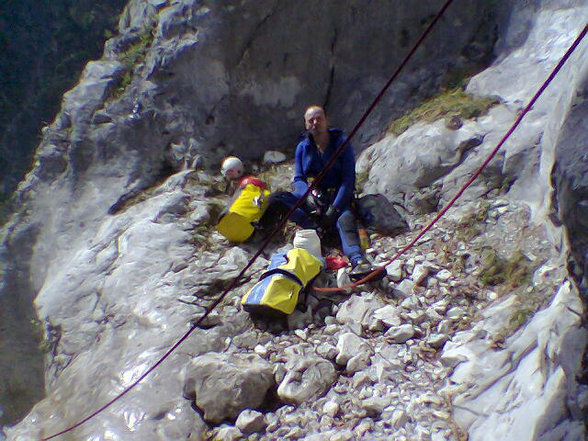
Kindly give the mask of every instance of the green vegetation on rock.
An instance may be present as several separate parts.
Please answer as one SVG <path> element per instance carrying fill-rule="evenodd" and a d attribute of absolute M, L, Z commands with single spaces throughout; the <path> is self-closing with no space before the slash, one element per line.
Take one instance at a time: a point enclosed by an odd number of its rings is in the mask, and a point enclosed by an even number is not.
<path fill-rule="evenodd" d="M 399 135 L 405 131 L 412 125 L 418 122 L 423 122 L 430 123 L 444 117 L 449 117 L 458 116 L 462 119 L 471 119 L 486 114 L 489 108 L 498 103 L 495 98 L 478 97 L 466 93 L 460 86 L 452 89 L 444 91 L 437 96 L 423 102 L 417 107 L 393 121 L 388 128 L 387 132 L 392 134 Z"/>
<path fill-rule="evenodd" d="M 484 248 L 482 252 L 482 266 L 480 276 L 481 283 L 486 286 L 491 286 L 495 288 L 499 296 L 511 294 L 517 297 L 508 321 L 500 332 L 494 336 L 494 340 L 499 343 L 514 333 L 530 319 L 544 304 L 546 300 L 545 294 L 538 291 L 534 288 L 531 282 L 532 275 L 539 263 L 533 262 L 521 252 L 517 251 L 507 258 L 503 258 L 493 248 Z"/>
<path fill-rule="evenodd" d="M 488 217 L 488 212 L 491 206 L 486 202 L 482 201 L 477 211 L 471 213 L 467 216 L 457 225 L 456 234 L 456 238 L 464 242 L 468 242 L 483 232 L 484 224 Z"/>
<path fill-rule="evenodd" d="M 530 279 L 533 271 L 530 260 L 521 252 L 516 252 L 507 259 L 500 256 L 497 251 L 491 248 L 484 248 L 481 256 L 482 264 L 480 279 L 485 286 L 496 286 L 501 285 L 503 289 L 511 290 L 521 286 L 526 286 L 530 283 Z"/>
<path fill-rule="evenodd" d="M 151 28 L 145 28 L 140 32 L 139 37 L 135 43 L 130 46 L 127 50 L 118 55 L 120 61 L 124 67 L 125 71 L 121 78 L 121 82 L 111 97 L 115 99 L 121 96 L 125 91 L 132 81 L 134 71 L 136 64 L 143 61 L 153 41 L 154 36 Z"/>

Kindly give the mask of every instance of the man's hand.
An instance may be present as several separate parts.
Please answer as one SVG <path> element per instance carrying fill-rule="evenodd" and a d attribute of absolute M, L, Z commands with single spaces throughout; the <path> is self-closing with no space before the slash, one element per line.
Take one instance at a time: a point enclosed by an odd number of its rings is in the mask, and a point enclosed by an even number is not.
<path fill-rule="evenodd" d="M 306 208 L 309 213 L 316 214 L 320 214 L 320 206 L 317 201 L 315 197 L 311 192 L 307 197 L 305 202 Z"/>
<path fill-rule="evenodd" d="M 323 218 L 323 224 L 328 228 L 333 227 L 338 219 L 340 214 L 340 210 L 334 206 L 332 204 L 327 210 Z"/>

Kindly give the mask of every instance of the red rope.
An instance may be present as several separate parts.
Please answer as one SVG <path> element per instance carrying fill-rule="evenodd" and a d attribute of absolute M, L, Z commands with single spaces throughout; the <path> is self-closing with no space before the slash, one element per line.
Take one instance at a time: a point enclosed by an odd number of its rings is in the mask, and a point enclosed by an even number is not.
<path fill-rule="evenodd" d="M 343 151 L 360 127 L 395 79 L 444 13 L 453 0 L 447 0 L 442 8 L 417 41 L 411 50 L 382 89 L 346 139 L 334 154 L 323 170 L 309 187 L 306 192 L 289 211 L 280 224 L 266 239 L 248 263 L 235 278 L 230 285 L 205 311 L 202 315 L 178 341 L 156 362 L 135 381 L 122 392 L 95 411 L 78 422 L 54 434 L 44 438 L 40 441 L 47 441 L 69 432 L 79 427 L 98 415 L 115 403 L 133 389 L 170 356 L 192 333 L 213 310 L 217 307 L 230 291 L 234 289 L 238 282 L 257 259 L 275 236 L 285 225 L 288 219 L 316 186 L 324 176 L 326 172 L 334 163 L 337 158 Z"/>
<path fill-rule="evenodd" d="M 451 200 L 425 228 L 406 246 L 383 265 L 375 270 L 364 278 L 351 284 L 345 286 L 334 288 L 314 288 L 315 291 L 324 292 L 336 292 L 356 287 L 374 278 L 379 273 L 385 270 L 385 267 L 389 265 L 413 247 L 423 236 L 427 232 L 437 223 L 462 195 L 465 191 L 477 178 L 518 126 L 524 117 L 531 109 L 534 104 L 554 78 L 579 44 L 586 34 L 588 28 L 588 24 L 579 35 L 564 55 L 548 77 L 524 109 L 520 114 L 507 132 L 481 165 L 465 183 Z"/>
<path fill-rule="evenodd" d="M 79 427 L 98 415 L 123 397 L 133 389 L 168 358 L 192 333 L 202 322 L 220 303 L 237 284 L 240 279 L 253 264 L 277 233 L 285 224 L 289 217 L 305 198 L 301 197 L 298 202 L 289 212 L 281 223 L 264 242 L 258 251 L 217 300 L 211 304 L 197 322 L 193 324 L 190 328 L 165 354 L 134 382 L 117 396 L 89 415 L 78 422 L 54 434 L 44 438 L 40 441 L 47 441 L 69 432 Z M 588 26 L 586 26 L 558 64 L 548 79 L 538 91 L 507 133 L 486 160 L 450 202 L 436 217 L 432 222 L 420 232 L 415 239 L 384 265 L 363 279 L 349 286 L 356 286 L 369 280 L 391 263 L 415 245 L 418 240 L 439 220 L 479 175 L 519 124 L 522 118 L 526 114 L 572 53 L 586 34 Z M 412 55 L 453 0 L 448 0 L 433 21 L 421 36 L 413 48 L 364 114 L 347 139 L 340 147 L 323 171 L 305 193 L 305 197 L 322 178 L 327 170 L 358 130 L 377 103 Z M 346 287 L 332 289 L 327 288 L 322 290 L 332 290 L 339 291 Z"/>

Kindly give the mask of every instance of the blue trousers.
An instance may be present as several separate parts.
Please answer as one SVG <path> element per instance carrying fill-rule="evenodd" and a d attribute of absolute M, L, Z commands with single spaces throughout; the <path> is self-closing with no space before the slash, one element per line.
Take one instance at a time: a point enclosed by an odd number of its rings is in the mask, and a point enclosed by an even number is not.
<path fill-rule="evenodd" d="M 353 263 L 362 256 L 355 218 L 351 210 L 347 209 L 342 211 L 336 221 L 336 228 L 338 232 L 343 252 L 349 259 Z M 298 196 L 289 192 L 276 192 L 271 195 L 268 210 L 286 212 L 290 210 L 295 205 L 298 200 Z M 316 216 L 312 216 L 305 210 L 305 204 L 303 204 L 294 211 L 290 218 L 294 222 L 301 227 L 305 229 L 316 229 L 320 227 L 320 217 Z"/>

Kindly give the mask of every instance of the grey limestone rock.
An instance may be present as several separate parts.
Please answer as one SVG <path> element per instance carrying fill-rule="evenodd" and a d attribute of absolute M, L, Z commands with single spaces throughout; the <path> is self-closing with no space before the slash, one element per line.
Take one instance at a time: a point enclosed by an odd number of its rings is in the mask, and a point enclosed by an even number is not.
<path fill-rule="evenodd" d="M 390 264 L 386 266 L 386 272 L 391 281 L 397 282 L 401 280 L 402 280 L 403 274 L 402 267 L 402 263 L 400 260 L 396 260 Z"/>
<path fill-rule="evenodd" d="M 403 324 L 403 325 L 391 327 L 386 331 L 385 336 L 391 343 L 404 343 L 415 335 L 415 330 L 412 324 Z"/>
<path fill-rule="evenodd" d="M 364 295 L 362 296 L 354 296 L 340 306 L 336 316 L 338 323 L 350 325 L 361 325 L 362 328 L 368 328 L 372 322 L 374 311 L 384 306 L 382 300 L 377 297 L 370 295 Z"/>
<path fill-rule="evenodd" d="M 393 412 L 391 422 L 394 427 L 399 428 L 405 426 L 408 421 L 408 417 L 407 413 L 403 410 L 402 409 L 398 409 Z"/>
<path fill-rule="evenodd" d="M 185 382 L 189 382 L 194 389 L 194 402 L 203 411 L 205 420 L 217 424 L 226 419 L 234 419 L 245 409 L 251 409 L 260 406 L 264 399 L 267 391 L 274 383 L 272 368 L 266 361 L 255 355 L 242 356 L 238 355 L 225 355 L 210 353 L 197 358 L 193 360 L 185 375 Z"/>
<path fill-rule="evenodd" d="M 430 334 L 427 339 L 427 343 L 432 347 L 436 349 L 440 348 L 447 342 L 448 338 L 448 336 L 444 334 Z"/>
<path fill-rule="evenodd" d="M 216 432 L 215 438 L 221 441 L 237 441 L 243 438 L 243 434 L 237 427 L 231 426 L 224 426 L 219 428 Z"/>
<path fill-rule="evenodd" d="M 243 434 L 249 434 L 262 431 L 267 426 L 267 422 L 263 414 L 260 412 L 249 409 L 245 409 L 247 410 L 242 411 L 237 418 L 235 425 Z"/>
<path fill-rule="evenodd" d="M 307 353 L 301 347 L 297 350 L 296 347 L 290 349 L 291 356 L 286 364 L 286 373 L 279 385 L 277 393 L 281 400 L 287 403 L 300 404 L 309 400 L 322 396 L 335 381 L 337 376 L 333 363 L 329 361 Z"/>
<path fill-rule="evenodd" d="M 366 342 L 362 338 L 351 332 L 347 332 L 339 336 L 337 344 L 337 349 L 338 353 L 336 359 L 337 364 L 342 365 L 346 365 L 352 358 L 364 353 L 369 353 L 370 349 Z"/>
<path fill-rule="evenodd" d="M 389 328 L 393 326 L 398 326 L 401 324 L 401 320 L 398 308 L 392 305 L 387 305 L 374 311 L 373 315 L 374 321 L 372 325 L 372 329 L 385 328 Z"/>
<path fill-rule="evenodd" d="M 79 84 L 66 97 L 62 111 L 45 131 L 34 165 L 15 197 L 22 208 L 2 230 L 0 297 L 3 323 L 30 319 L 22 305 L 33 306 L 46 331 L 45 397 L 19 424 L 3 429 L 9 441 L 38 439 L 84 417 L 135 380 L 175 342 L 232 281 L 253 254 L 254 243 L 231 245 L 213 230 L 215 215 L 227 203 L 217 171 L 220 158 L 230 152 L 255 161 L 269 148 L 287 151 L 299 131 L 301 109 L 310 102 L 327 102 L 334 126 L 348 127 L 405 47 L 439 5 L 435 2 L 409 8 L 402 1 L 387 9 L 375 1 L 362 8 L 312 0 L 302 9 L 298 3 L 267 0 L 235 3 L 183 1 L 131 0 L 120 22 L 121 34 L 107 44 L 104 59 L 89 64 Z M 579 381 L 587 336 L 581 325 L 585 262 L 584 193 L 586 46 L 582 45 L 500 154 L 446 217 L 403 257 L 402 270 L 393 269 L 399 285 L 369 286 L 359 296 L 325 296 L 337 318 L 328 316 L 323 327 L 309 310 L 291 331 L 280 322 L 255 323 L 235 306 L 268 262 L 260 258 L 203 327 L 195 329 L 177 352 L 121 402 L 74 432 L 71 439 L 117 438 L 142 441 L 203 440 L 206 424 L 180 391 L 199 406 L 213 426 L 256 407 L 277 379 L 279 398 L 290 403 L 265 414 L 269 426 L 251 439 L 428 440 L 447 436 L 447 440 L 583 439 L 586 393 Z M 354 142 L 358 151 L 378 136 L 379 141 L 361 154 L 357 170 L 367 177 L 363 190 L 378 192 L 405 205 L 412 231 L 397 237 L 375 237 L 369 254 L 387 256 L 405 246 L 439 209 L 443 207 L 501 137 L 583 24 L 587 6 L 578 0 L 533 2 L 471 2 L 453 10 L 388 97 Z M 416 124 L 400 136 L 380 136 L 390 119 L 437 90 L 447 69 L 464 69 L 481 53 L 490 54 L 496 40 L 494 63 L 468 82 L 469 92 L 501 97 L 488 114 L 447 127 L 443 121 Z M 535 271 L 529 284 L 513 290 L 482 286 L 479 252 L 486 245 L 507 255 L 519 249 Z M 120 56 L 141 41 L 148 45 L 131 69 L 128 87 L 112 95 L 121 78 Z M 224 425 L 211 429 L 215 436 L 233 439 L 245 436 L 237 427 Z M 425 262 L 447 269 L 415 283 Z M 281 187 L 292 173 L 292 164 L 274 164 Z M 462 223 L 473 216 L 483 218 L 467 239 Z M 505 326 L 513 317 L 522 323 L 509 334 Z M 362 402 L 375 399 L 368 419 Z M 434 398 L 440 394 L 454 406 L 451 416 L 445 402 Z M 338 376 L 332 359 L 347 371 Z M 373 38 L 388 29 L 388 39 Z"/>

